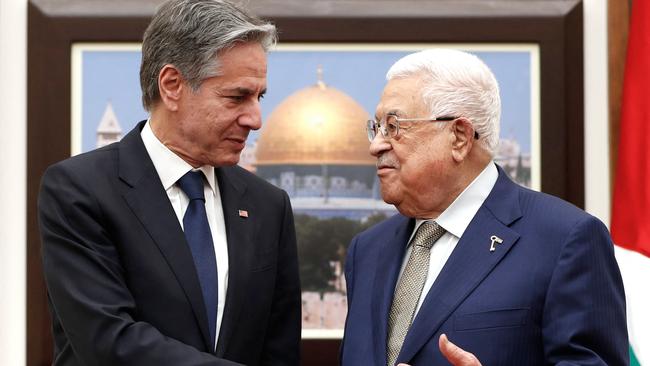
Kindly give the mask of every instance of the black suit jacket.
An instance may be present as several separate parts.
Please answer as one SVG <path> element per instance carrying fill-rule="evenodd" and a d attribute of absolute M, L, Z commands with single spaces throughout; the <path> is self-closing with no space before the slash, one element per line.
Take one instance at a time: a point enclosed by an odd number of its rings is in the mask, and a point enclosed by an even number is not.
<path fill-rule="evenodd" d="M 294 225 L 290 202 L 286 193 L 237 166 L 216 168 L 226 226 L 229 261 L 228 291 L 216 354 L 210 353 L 209 334 L 200 285 L 185 237 L 157 173 L 140 137 L 143 121 L 120 142 L 66 160 L 49 167 L 44 175 L 39 200 L 39 217 L 42 240 L 43 266 L 52 317 L 55 346 L 54 365 L 233 365 L 237 363 L 249 365 L 298 365 L 300 338 L 300 294 Z M 248 210 L 248 217 L 240 217 L 239 210 Z"/>

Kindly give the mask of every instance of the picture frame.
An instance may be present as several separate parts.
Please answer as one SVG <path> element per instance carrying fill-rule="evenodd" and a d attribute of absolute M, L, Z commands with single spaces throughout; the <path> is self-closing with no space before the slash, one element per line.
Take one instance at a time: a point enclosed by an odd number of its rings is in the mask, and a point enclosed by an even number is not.
<path fill-rule="evenodd" d="M 486 3 L 479 1 L 458 2 L 382 1 L 379 7 L 368 1 L 326 1 L 300 2 L 288 1 L 251 1 L 248 8 L 277 24 L 282 42 L 310 44 L 329 43 L 365 43 L 369 44 L 402 43 L 446 44 L 459 43 L 497 44 L 530 43 L 539 46 L 540 82 L 540 131 L 539 135 L 541 190 L 568 200 L 580 207 L 584 206 L 582 5 L 581 1 L 545 2 L 507 1 Z M 155 5 L 152 1 L 125 2 L 123 7 L 79 0 L 58 0 L 31 0 L 28 6 L 28 255 L 28 318 L 27 322 L 28 364 L 50 364 L 52 352 L 50 323 L 40 261 L 40 244 L 36 219 L 36 202 L 40 178 L 47 165 L 70 156 L 71 142 L 71 45 L 76 42 L 139 42 Z M 336 365 L 340 339 L 304 339 L 302 345 L 303 365 Z"/>
<path fill-rule="evenodd" d="M 460 49 L 475 54 L 492 69 L 500 86 L 501 100 L 501 140 L 494 159 L 518 184 L 540 190 L 539 116 L 539 47 L 534 44 L 366 44 L 352 43 L 286 44 L 280 43 L 268 53 L 267 93 L 261 103 L 262 129 L 250 132 L 239 165 L 286 191 L 291 199 L 298 238 L 299 267 L 303 290 L 303 339 L 342 339 L 347 303 L 343 269 L 347 247 L 354 235 L 376 222 L 397 213 L 394 207 L 383 202 L 379 193 L 374 160 L 369 154 L 365 123 L 372 116 L 385 82 L 385 74 L 390 65 L 410 53 L 433 48 Z M 117 141 L 148 115 L 141 105 L 138 77 L 142 46 L 137 43 L 74 43 L 72 47 L 72 105 L 71 156 Z M 335 237 L 324 233 L 338 232 Z"/>

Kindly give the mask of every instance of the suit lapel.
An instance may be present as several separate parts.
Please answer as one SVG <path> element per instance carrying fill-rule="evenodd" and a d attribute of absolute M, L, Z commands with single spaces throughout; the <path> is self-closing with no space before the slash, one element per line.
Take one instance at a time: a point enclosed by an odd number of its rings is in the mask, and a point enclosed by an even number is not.
<path fill-rule="evenodd" d="M 432 337 L 455 310 L 472 292 L 513 247 L 519 239 L 519 234 L 507 227 L 521 216 L 518 199 L 518 188 L 506 177 L 503 171 L 499 168 L 499 177 L 492 191 L 471 222 L 428 293 L 405 339 L 398 361 L 408 363 L 416 354 Z M 503 242 L 497 245 L 494 251 L 490 251 L 491 236 L 498 236 Z"/>
<path fill-rule="evenodd" d="M 387 363 L 386 356 L 387 332 L 388 318 L 397 278 L 401 267 L 402 261 L 408 240 L 413 229 L 415 221 L 400 215 L 399 221 L 393 234 L 384 236 L 384 240 L 376 244 L 381 246 L 379 253 L 372 294 L 372 298 L 378 300 L 372 302 L 372 319 L 381 320 L 372 326 L 374 330 L 373 335 L 375 354 L 378 358 L 376 364 L 384 365 Z"/>
<path fill-rule="evenodd" d="M 226 350 L 233 331 L 237 326 L 242 307 L 245 306 L 245 295 L 249 288 L 249 276 L 255 251 L 255 234 L 260 218 L 256 216 L 255 207 L 251 205 L 247 198 L 244 194 L 246 190 L 246 184 L 237 176 L 236 168 L 226 167 L 215 168 L 219 187 L 226 227 L 229 264 L 228 283 L 225 307 L 221 325 L 216 355 L 222 357 Z M 238 214 L 240 209 L 248 212 L 249 217 L 242 217 Z"/>
<path fill-rule="evenodd" d="M 141 122 L 120 142 L 119 161 L 119 171 L 120 177 L 128 186 L 123 195 L 127 203 L 156 244 L 174 273 L 192 307 L 198 325 L 203 337 L 206 349 L 210 349 L 210 338 L 200 284 L 194 268 L 194 263 L 183 232 L 158 175 L 148 155 L 140 136 L 140 131 L 145 122 Z"/>

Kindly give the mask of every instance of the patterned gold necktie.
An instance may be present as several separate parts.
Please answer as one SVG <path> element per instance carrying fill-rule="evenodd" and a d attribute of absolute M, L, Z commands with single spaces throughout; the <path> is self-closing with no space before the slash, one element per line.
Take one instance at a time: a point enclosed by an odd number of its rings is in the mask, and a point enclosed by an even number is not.
<path fill-rule="evenodd" d="M 394 366 L 407 333 L 409 329 L 427 277 L 428 272 L 431 247 L 446 231 L 434 221 L 428 221 L 420 225 L 411 243 L 412 249 L 407 263 L 396 287 L 389 315 L 387 346 L 387 366 Z"/>

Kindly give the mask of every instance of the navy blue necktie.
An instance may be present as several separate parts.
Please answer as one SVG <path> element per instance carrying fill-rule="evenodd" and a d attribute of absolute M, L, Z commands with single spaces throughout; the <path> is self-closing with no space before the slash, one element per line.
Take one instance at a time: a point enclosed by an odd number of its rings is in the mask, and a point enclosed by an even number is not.
<path fill-rule="evenodd" d="M 211 340 L 211 349 L 214 350 L 216 327 L 218 289 L 217 268 L 213 242 L 206 212 L 204 192 L 203 173 L 199 171 L 190 171 L 178 180 L 178 184 L 188 197 L 190 201 L 183 219 L 184 233 L 190 248 L 201 287 L 206 310 Z"/>

